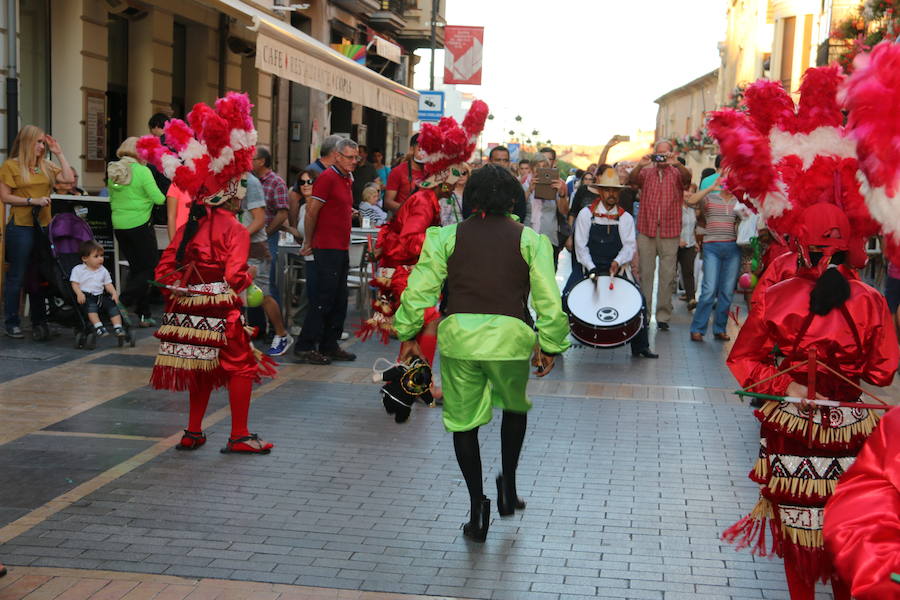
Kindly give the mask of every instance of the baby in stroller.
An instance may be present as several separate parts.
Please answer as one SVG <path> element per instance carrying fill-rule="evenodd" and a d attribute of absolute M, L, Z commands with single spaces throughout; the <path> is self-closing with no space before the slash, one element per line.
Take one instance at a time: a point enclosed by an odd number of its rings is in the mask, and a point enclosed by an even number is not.
<path fill-rule="evenodd" d="M 69 279 L 78 304 L 84 306 L 89 321 L 98 337 L 107 336 L 108 332 L 100 318 L 99 314 L 101 309 L 108 315 L 113 327 L 114 334 L 120 338 L 126 337 L 126 332 L 122 325 L 122 319 L 117 306 L 119 300 L 109 272 L 103 265 L 105 252 L 103 246 L 94 240 L 89 240 L 82 243 L 80 249 L 82 264 L 73 268 Z"/>

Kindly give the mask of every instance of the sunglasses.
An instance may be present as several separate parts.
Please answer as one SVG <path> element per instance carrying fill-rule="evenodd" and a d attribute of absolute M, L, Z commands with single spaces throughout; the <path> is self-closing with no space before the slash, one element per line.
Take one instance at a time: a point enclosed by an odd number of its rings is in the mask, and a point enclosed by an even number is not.
<path fill-rule="evenodd" d="M 300 185 L 311 185 L 315 182 L 314 181 L 313 179 L 300 179 L 299 181 Z"/>

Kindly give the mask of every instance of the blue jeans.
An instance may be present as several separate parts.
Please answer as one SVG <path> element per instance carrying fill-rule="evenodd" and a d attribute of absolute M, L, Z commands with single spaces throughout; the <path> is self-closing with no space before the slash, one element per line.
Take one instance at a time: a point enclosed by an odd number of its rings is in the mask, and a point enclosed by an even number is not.
<path fill-rule="evenodd" d="M 280 306 L 282 300 L 279 291 L 277 281 L 279 244 L 280 232 L 275 232 L 267 238 L 268 247 L 271 257 L 271 263 L 269 273 L 269 290 L 262 290 L 272 296 Z"/>
<path fill-rule="evenodd" d="M 710 242 L 704 244 L 702 249 L 703 263 L 703 279 L 701 293 L 690 328 L 691 333 L 706 334 L 710 315 L 715 304 L 713 333 L 725 333 L 728 316 L 739 272 L 741 255 L 739 247 L 733 242 Z"/>
<path fill-rule="evenodd" d="M 37 281 L 38 277 L 37 269 L 30 269 L 32 252 L 35 244 L 36 232 L 34 228 L 29 226 L 18 226 L 11 222 L 6 226 L 6 259 L 9 264 L 9 268 L 7 272 L 4 287 L 5 325 L 7 329 L 21 324 L 19 315 L 21 291 L 24 285 L 30 298 L 31 320 L 33 324 L 43 323 L 46 319 L 46 310 L 44 298 Z"/>
<path fill-rule="evenodd" d="M 571 272 L 563 291 L 563 295 L 567 293 L 578 283 L 584 278 L 584 271 L 581 265 L 577 261 L 574 251 L 571 254 Z"/>

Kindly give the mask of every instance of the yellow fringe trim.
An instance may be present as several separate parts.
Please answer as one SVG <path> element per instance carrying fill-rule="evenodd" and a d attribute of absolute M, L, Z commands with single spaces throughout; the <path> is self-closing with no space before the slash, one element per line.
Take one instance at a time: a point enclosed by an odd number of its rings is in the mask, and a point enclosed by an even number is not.
<path fill-rule="evenodd" d="M 766 485 L 772 492 L 786 492 L 795 498 L 802 495 L 809 496 L 816 495 L 820 497 L 828 497 L 833 493 L 838 480 L 818 479 L 803 479 L 792 477 L 771 477 Z"/>
<path fill-rule="evenodd" d="M 758 502 L 750 512 L 748 516 L 755 519 L 773 519 L 775 515 L 773 503 L 763 496 L 760 496 Z"/>
<path fill-rule="evenodd" d="M 823 534 L 821 529 L 812 530 L 806 529 L 798 529 L 782 524 L 782 534 L 794 544 L 805 548 L 820 549 L 824 549 L 824 541 Z"/>
<path fill-rule="evenodd" d="M 770 463 L 767 457 L 765 458 L 758 458 L 752 470 L 753 474 L 760 479 L 764 480 L 769 478 L 770 474 Z"/>
<path fill-rule="evenodd" d="M 155 364 L 164 367 L 171 367 L 179 369 L 191 370 L 210 371 L 216 369 L 219 365 L 218 359 L 212 360 L 191 359 L 164 355 L 157 355 Z"/>
<path fill-rule="evenodd" d="M 877 425 L 879 418 L 873 411 L 867 410 L 864 419 L 850 425 L 838 427 L 824 427 L 814 422 L 812 424 L 813 440 L 821 444 L 848 443 L 857 435 L 869 436 Z M 780 403 L 776 401 L 768 401 L 759 410 L 766 418 L 766 422 L 776 424 L 793 433 L 797 432 L 805 434 L 811 422 L 807 419 L 790 414 L 780 409 Z"/>
<path fill-rule="evenodd" d="M 237 296 L 232 289 L 228 292 L 215 295 L 197 295 L 179 296 L 175 297 L 175 306 L 181 306 L 218 305 L 231 304 Z"/>
<path fill-rule="evenodd" d="M 187 337 L 193 340 L 216 341 L 220 342 L 225 340 L 225 336 L 223 332 L 207 330 L 200 330 L 196 329 L 171 325 L 162 325 L 157 332 L 157 336 L 166 336 Z"/>

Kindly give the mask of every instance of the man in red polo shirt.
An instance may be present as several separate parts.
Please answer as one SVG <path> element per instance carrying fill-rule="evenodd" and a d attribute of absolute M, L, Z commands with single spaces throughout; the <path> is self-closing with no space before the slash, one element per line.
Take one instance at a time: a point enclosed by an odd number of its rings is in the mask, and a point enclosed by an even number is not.
<path fill-rule="evenodd" d="M 419 183 L 426 177 L 422 164 L 425 155 L 418 149 L 418 132 L 410 140 L 410 146 L 408 158 L 393 168 L 389 174 L 387 184 L 385 188 L 384 209 L 391 212 L 396 212 L 409 196 L 415 192 Z"/>
<path fill-rule="evenodd" d="M 306 212 L 304 243 L 300 254 L 314 256 L 314 261 L 306 264 L 314 281 L 308 287 L 310 305 L 294 352 L 297 362 L 315 364 L 328 364 L 333 361 L 354 361 L 355 355 L 342 349 L 338 345 L 347 311 L 348 295 L 349 248 L 353 205 L 352 183 L 353 179 L 352 171 L 358 159 L 358 144 L 344 137 L 336 145 L 336 163 L 316 178 Z"/>

